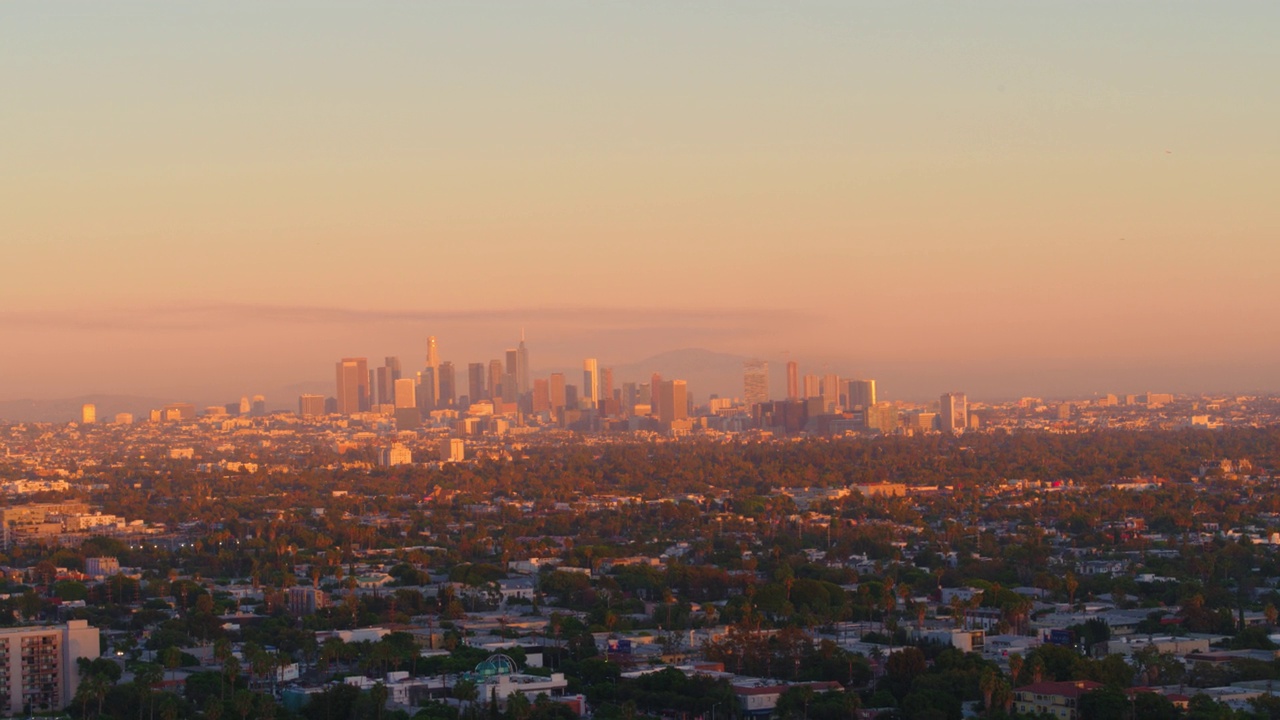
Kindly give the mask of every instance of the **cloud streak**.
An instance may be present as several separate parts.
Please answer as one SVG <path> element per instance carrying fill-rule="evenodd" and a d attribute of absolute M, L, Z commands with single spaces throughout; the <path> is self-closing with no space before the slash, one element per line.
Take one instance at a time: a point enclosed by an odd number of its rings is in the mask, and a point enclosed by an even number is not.
<path fill-rule="evenodd" d="M 576 326 L 621 330 L 643 330 L 658 326 L 687 329 L 743 330 L 763 329 L 783 323 L 792 326 L 805 323 L 811 316 L 801 311 L 737 307 L 680 308 L 666 307 L 549 307 L 433 310 L 401 309 L 394 310 L 323 306 L 233 303 L 189 306 L 101 309 L 69 311 L 0 312 L 0 327 L 53 332 L 185 332 L 240 328 L 250 325 L 306 325 L 345 326 L 379 324 L 453 325 L 460 324 L 572 324 Z"/>

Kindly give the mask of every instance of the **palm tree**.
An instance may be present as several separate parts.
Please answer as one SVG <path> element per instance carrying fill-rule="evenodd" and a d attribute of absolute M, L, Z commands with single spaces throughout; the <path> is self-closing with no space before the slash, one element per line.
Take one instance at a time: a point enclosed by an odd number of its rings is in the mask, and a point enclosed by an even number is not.
<path fill-rule="evenodd" d="M 153 663 L 146 663 L 141 665 L 136 669 L 134 682 L 138 687 L 142 695 L 147 699 L 151 717 L 154 719 L 154 703 L 152 699 L 152 690 L 163 682 L 163 670 L 161 666 Z M 142 718 L 142 702 L 139 706 L 139 718 Z"/>
<path fill-rule="evenodd" d="M 507 709 L 513 720 L 528 720 L 532 710 L 532 705 L 527 696 L 519 692 L 510 695 L 507 699 Z"/>
<path fill-rule="evenodd" d="M 224 672 L 219 674 L 220 682 L 220 700 L 225 701 L 225 686 L 226 674 L 225 670 L 227 659 L 232 658 L 230 642 L 225 638 L 220 638 L 215 641 L 213 654 L 215 659 L 224 665 Z"/>
<path fill-rule="evenodd" d="M 233 655 L 228 655 L 223 662 L 223 672 L 233 692 L 235 690 L 239 675 L 241 671 L 241 666 L 239 660 Z"/>
<path fill-rule="evenodd" d="M 254 693 L 248 690 L 236 690 L 233 699 L 233 703 L 237 713 L 239 714 L 242 720 L 246 720 L 249 714 L 252 712 L 255 701 Z"/>
<path fill-rule="evenodd" d="M 1024 658 L 1018 653 L 1011 653 L 1008 657 L 1008 661 L 1010 669 L 1010 678 L 1012 683 L 1016 685 L 1019 681 L 1019 677 L 1024 664 Z"/>
<path fill-rule="evenodd" d="M 91 701 L 96 699 L 98 703 L 98 714 L 101 715 L 101 703 L 107 692 L 109 685 L 108 681 L 100 675 L 90 674 L 82 678 L 77 689 L 75 700 L 82 706 L 82 718 L 87 718 L 87 712 Z"/>
<path fill-rule="evenodd" d="M 172 682 L 173 678 L 172 674 L 181 664 L 181 651 L 175 646 L 170 646 L 163 651 L 161 656 L 165 667 L 169 674 L 167 679 Z"/>
<path fill-rule="evenodd" d="M 979 683 L 980 689 L 983 695 L 983 706 L 988 714 L 992 714 L 992 698 L 997 686 L 998 679 L 995 673 L 990 667 L 986 667 L 982 672 L 979 679 Z"/>
<path fill-rule="evenodd" d="M 375 708 L 377 720 L 382 720 L 383 715 L 388 697 L 388 690 L 382 682 L 378 682 L 371 688 L 370 693 Z"/>

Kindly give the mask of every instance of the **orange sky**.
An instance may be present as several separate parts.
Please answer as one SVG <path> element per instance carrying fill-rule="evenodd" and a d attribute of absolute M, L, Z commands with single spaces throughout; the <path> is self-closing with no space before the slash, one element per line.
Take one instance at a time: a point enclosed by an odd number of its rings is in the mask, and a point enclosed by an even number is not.
<path fill-rule="evenodd" d="M 6 262 L 0 290 L 0 398 L 112 392 L 223 395 L 323 378 L 338 355 L 420 355 L 426 334 L 440 335 L 457 363 L 494 357 L 528 326 L 537 364 L 569 365 L 586 354 L 621 363 L 680 346 L 803 360 L 891 380 L 900 397 L 961 388 L 998 395 L 1190 389 L 1277 390 L 1280 145 L 1280 53 L 1268 34 L 1280 18 L 1275 3 L 1234 3 L 1230 14 L 1203 3 L 873 3 L 417 4 L 370 9 L 341 3 L 167 5 L 11 2 L 0 6 L 0 243 Z"/>

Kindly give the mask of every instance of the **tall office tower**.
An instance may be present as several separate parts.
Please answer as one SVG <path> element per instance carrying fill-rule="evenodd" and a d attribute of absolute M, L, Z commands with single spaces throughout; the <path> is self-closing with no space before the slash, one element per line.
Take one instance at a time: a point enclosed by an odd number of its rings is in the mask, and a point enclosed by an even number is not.
<path fill-rule="evenodd" d="M 513 399 L 507 397 L 509 391 L 503 387 L 504 375 L 504 365 L 502 360 L 496 359 L 490 361 L 488 368 L 488 382 L 490 395 L 496 404 L 505 401 L 509 401 Z"/>
<path fill-rule="evenodd" d="M 309 394 L 304 394 L 299 397 L 299 415 L 303 417 L 313 417 L 325 415 L 325 398 L 323 395 Z"/>
<path fill-rule="evenodd" d="M 3 686 L 0 690 L 0 709 L 12 717 L 63 709 L 72 703 L 80 683 L 79 659 L 93 660 L 100 657 L 99 630 L 84 620 L 70 620 L 62 625 L 12 627 L 0 629 L 0 676 Z"/>
<path fill-rule="evenodd" d="M 563 373 L 551 373 L 549 381 L 549 395 L 551 407 L 554 411 L 559 412 L 566 406 L 566 388 L 565 377 Z"/>
<path fill-rule="evenodd" d="M 835 411 L 836 407 L 840 405 L 840 384 L 839 377 L 834 374 L 826 374 L 822 380 L 821 393 L 823 400 L 824 412 L 830 413 Z"/>
<path fill-rule="evenodd" d="M 519 402 L 521 395 L 528 390 L 519 385 L 520 367 L 520 352 L 518 348 L 506 350 L 506 366 L 502 381 L 504 387 L 503 396 L 507 402 Z"/>
<path fill-rule="evenodd" d="M 563 407 L 566 409 L 579 409 L 580 399 L 577 386 L 569 384 L 565 384 L 565 403 Z"/>
<path fill-rule="evenodd" d="M 400 378 L 395 381 L 394 388 L 394 396 L 395 408 L 400 409 L 417 408 L 416 387 L 416 381 L 412 378 Z"/>
<path fill-rule="evenodd" d="M 544 379 L 537 379 L 533 381 L 531 408 L 533 413 L 541 413 L 550 411 L 552 407 L 550 397 L 550 389 L 548 380 Z"/>
<path fill-rule="evenodd" d="M 509 374 L 513 375 L 517 374 L 518 354 L 517 349 L 511 348 L 505 351 L 505 363 L 504 370 L 505 374 Z"/>
<path fill-rule="evenodd" d="M 634 408 L 639 402 L 639 387 L 637 383 L 633 382 L 626 382 L 622 384 L 622 404 L 623 410 L 626 415 L 632 415 L 634 412 Z"/>
<path fill-rule="evenodd" d="M 651 375 L 650 388 L 650 415 L 657 417 L 660 416 L 662 401 L 662 378 L 660 374 L 655 372 Z"/>
<path fill-rule="evenodd" d="M 367 368 L 367 358 L 344 358 L 336 364 L 337 390 L 337 413 L 348 415 L 368 411 L 370 407 L 369 386 L 369 374 Z"/>
<path fill-rule="evenodd" d="M 246 415 L 250 413 L 252 408 L 250 400 L 248 396 L 242 396 L 239 405 L 239 415 Z"/>
<path fill-rule="evenodd" d="M 437 404 L 442 396 L 440 388 L 440 371 L 439 373 L 440 362 L 438 352 L 437 341 L 435 336 L 429 336 L 427 340 L 427 347 L 425 367 L 432 369 L 432 396 L 436 399 Z"/>
<path fill-rule="evenodd" d="M 437 339 L 434 335 L 427 338 L 426 366 L 435 368 L 440 366 L 440 362 L 438 352 Z"/>
<path fill-rule="evenodd" d="M 522 329 L 520 342 L 517 348 L 516 378 L 518 393 L 523 394 L 531 390 L 528 352 L 525 342 L 524 332 Z"/>
<path fill-rule="evenodd" d="M 803 379 L 803 399 L 813 398 L 821 396 L 820 378 L 816 375 L 805 375 Z"/>
<path fill-rule="evenodd" d="M 786 366 L 787 374 L 787 399 L 792 401 L 800 399 L 800 391 L 798 369 L 798 362 L 789 360 Z"/>
<path fill-rule="evenodd" d="M 676 421 L 688 419 L 688 398 L 686 382 L 682 380 L 661 381 L 660 404 L 660 411 L 659 420 L 664 423 L 669 424 Z"/>
<path fill-rule="evenodd" d="M 96 406 L 93 404 L 84 404 L 82 407 L 82 424 L 94 424 L 96 421 Z"/>
<path fill-rule="evenodd" d="M 768 363 L 760 360 L 749 360 L 744 363 L 744 398 L 749 408 L 758 404 L 768 402 L 769 398 L 768 377 Z"/>
<path fill-rule="evenodd" d="M 416 390 L 417 406 L 423 413 L 427 413 L 435 409 L 438 401 L 435 388 L 438 387 L 437 372 L 436 368 L 427 367 L 418 373 Z"/>
<path fill-rule="evenodd" d="M 259 394 L 253 396 L 251 407 L 250 415 L 254 417 L 262 417 L 266 415 L 266 404 L 265 397 Z"/>
<path fill-rule="evenodd" d="M 965 393 L 946 393 L 941 396 L 939 418 L 941 429 L 946 432 L 959 432 L 964 430 L 968 427 L 967 406 L 967 399 Z"/>
<path fill-rule="evenodd" d="M 456 375 L 454 363 L 450 361 L 442 361 L 438 367 L 436 382 L 439 388 L 436 398 L 436 407 L 450 407 L 456 404 Z"/>
<path fill-rule="evenodd" d="M 488 397 L 486 390 L 485 377 L 485 367 L 484 363 L 473 362 L 468 364 L 468 396 L 471 403 L 475 403 Z"/>
<path fill-rule="evenodd" d="M 869 408 L 877 404 L 876 393 L 876 387 L 875 380 L 850 380 L 847 385 L 848 406 L 855 407 Z"/>
<path fill-rule="evenodd" d="M 614 379 L 613 368 L 608 367 L 601 369 L 600 374 L 598 394 L 598 400 L 609 401 L 614 399 Z"/>
<path fill-rule="evenodd" d="M 400 361 L 398 357 L 387 356 L 384 361 L 384 366 L 377 369 L 377 402 L 383 404 L 393 403 L 396 381 L 402 377 Z"/>
<path fill-rule="evenodd" d="M 584 377 L 582 391 L 582 400 L 592 408 L 596 408 L 599 398 L 599 376 L 598 363 L 595 358 L 586 358 L 583 365 Z"/>

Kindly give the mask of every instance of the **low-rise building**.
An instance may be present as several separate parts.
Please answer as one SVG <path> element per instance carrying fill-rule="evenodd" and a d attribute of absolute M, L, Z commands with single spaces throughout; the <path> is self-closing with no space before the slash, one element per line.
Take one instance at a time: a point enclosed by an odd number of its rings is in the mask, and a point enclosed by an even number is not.
<path fill-rule="evenodd" d="M 1103 687 L 1102 683 L 1086 680 L 1036 683 L 1014 689 L 1014 708 L 1018 713 L 1032 715 L 1040 713 L 1063 720 L 1079 720 L 1078 701 L 1081 695 Z"/>

